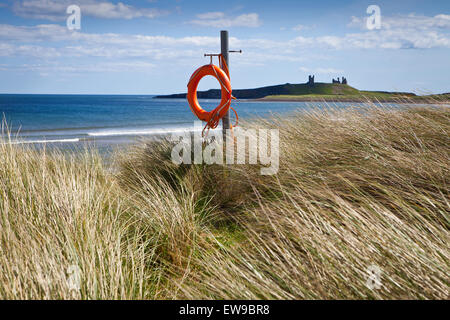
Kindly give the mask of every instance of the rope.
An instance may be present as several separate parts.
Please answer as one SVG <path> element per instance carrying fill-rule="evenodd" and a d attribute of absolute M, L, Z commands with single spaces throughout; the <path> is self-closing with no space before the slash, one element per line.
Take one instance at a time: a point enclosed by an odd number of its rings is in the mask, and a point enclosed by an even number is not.
<path fill-rule="evenodd" d="M 226 86 L 224 86 L 217 74 L 214 68 L 212 67 L 215 74 L 221 85 L 221 87 L 225 89 L 231 96 L 229 100 L 215 108 L 211 113 L 211 117 L 207 122 L 202 132 L 202 136 L 206 136 L 208 135 L 210 129 L 216 129 L 219 124 L 221 119 L 220 114 L 223 108 L 232 109 L 236 116 L 236 121 L 235 125 L 230 126 L 230 129 L 237 126 L 238 122 L 238 116 L 236 111 L 231 105 L 231 100 L 237 99 L 231 95 Z M 219 64 L 222 69 L 230 79 L 229 69 L 225 60 L 221 54 L 217 57 L 219 57 Z M 206 129 L 206 135 L 204 135 Z M 212 66 L 212 60 L 211 63 Z"/>

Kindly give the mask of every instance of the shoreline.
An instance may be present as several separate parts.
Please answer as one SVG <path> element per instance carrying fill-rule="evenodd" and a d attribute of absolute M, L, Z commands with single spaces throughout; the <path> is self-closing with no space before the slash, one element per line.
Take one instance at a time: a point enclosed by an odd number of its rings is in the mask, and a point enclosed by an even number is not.
<path fill-rule="evenodd" d="M 265 102 L 326 102 L 337 103 L 335 102 L 344 103 L 387 103 L 410 104 L 450 104 L 450 99 L 440 101 L 438 100 L 434 101 L 430 101 L 429 98 L 418 98 L 412 99 L 409 97 L 401 97 L 393 99 L 389 99 L 365 98 L 346 98 L 338 99 L 334 98 L 320 97 L 314 98 L 310 97 L 306 98 L 302 97 L 296 98 L 266 98 L 254 99 L 247 99 L 244 101 Z"/>
<path fill-rule="evenodd" d="M 272 98 L 268 97 L 260 98 L 238 99 L 235 101 L 246 102 L 315 102 L 338 103 L 384 103 L 409 104 L 426 104 L 433 105 L 437 104 L 441 105 L 450 104 L 450 97 L 443 99 L 438 96 L 431 96 L 411 98 L 412 97 L 399 97 L 387 99 L 382 99 L 374 97 L 352 98 L 346 97 L 341 99 L 334 97 L 333 98 L 327 97 L 300 97 L 278 98 Z M 167 100 L 183 99 L 184 98 L 164 97 L 154 97 L 154 99 Z M 212 100 L 221 100 L 218 98 L 198 98 L 199 101 Z"/>

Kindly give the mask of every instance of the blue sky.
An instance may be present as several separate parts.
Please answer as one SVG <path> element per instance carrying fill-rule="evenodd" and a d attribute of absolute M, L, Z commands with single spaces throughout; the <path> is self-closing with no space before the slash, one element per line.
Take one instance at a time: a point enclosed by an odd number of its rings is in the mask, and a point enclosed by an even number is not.
<path fill-rule="evenodd" d="M 231 39 L 230 49 L 243 49 L 243 54 L 233 54 L 230 59 L 233 88 L 249 88 L 284 83 L 306 83 L 309 74 L 314 74 L 317 82 L 331 82 L 332 77 L 345 76 L 351 85 L 359 89 L 435 93 L 450 92 L 450 1 L 347 1 L 302 1 L 298 0 L 262 1 L 143 0 L 139 1 L 77 0 L 38 0 L 0 1 L 0 93 L 141 94 L 158 94 L 184 92 L 191 73 L 199 66 L 209 62 L 202 53 L 216 53 L 220 50 L 219 33 L 223 28 L 229 30 Z M 81 13 L 81 29 L 70 31 L 66 25 L 66 8 L 72 4 L 80 5 Z M 381 29 L 368 30 L 366 26 L 367 7 L 374 4 L 381 8 Z M 211 79 L 201 82 L 201 89 L 218 88 L 218 84 Z"/>

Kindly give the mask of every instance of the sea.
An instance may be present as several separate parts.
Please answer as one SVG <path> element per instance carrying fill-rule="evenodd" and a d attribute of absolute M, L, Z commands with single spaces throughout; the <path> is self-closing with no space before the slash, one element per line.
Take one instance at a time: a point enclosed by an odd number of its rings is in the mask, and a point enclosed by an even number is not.
<path fill-rule="evenodd" d="M 160 99 L 150 95 L 40 95 L 0 94 L 0 115 L 3 119 L 1 139 L 10 143 L 25 144 L 38 146 L 43 145 L 61 148 L 78 147 L 86 143 L 104 150 L 119 145 L 126 145 L 146 137 L 149 138 L 182 131 L 192 131 L 196 120 L 185 99 Z M 325 107 L 326 103 L 290 102 L 278 102 L 239 100 L 232 103 L 239 115 L 239 119 L 249 120 L 274 115 L 286 115 L 297 110 L 305 110 L 309 108 Z M 200 104 L 207 110 L 211 110 L 219 104 L 219 100 L 200 100 Z M 334 103 L 334 107 L 343 108 L 356 103 Z"/>

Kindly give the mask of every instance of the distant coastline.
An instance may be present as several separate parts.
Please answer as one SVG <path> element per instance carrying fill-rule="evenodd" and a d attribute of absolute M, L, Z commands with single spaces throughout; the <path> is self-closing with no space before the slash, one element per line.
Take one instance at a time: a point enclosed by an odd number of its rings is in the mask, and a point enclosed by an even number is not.
<path fill-rule="evenodd" d="M 233 90 L 233 94 L 237 99 L 241 99 L 259 101 L 286 102 L 292 101 L 303 102 L 356 102 L 377 101 L 387 103 L 403 102 L 414 103 L 424 103 L 432 101 L 438 103 L 444 103 L 450 101 L 450 93 L 420 96 L 409 92 L 366 91 L 357 89 L 347 84 L 339 83 L 309 83 L 293 84 L 288 83 L 279 85 L 248 89 L 237 89 Z M 206 91 L 198 91 L 197 94 L 198 99 L 220 99 L 222 92 L 218 89 L 211 89 Z M 158 95 L 153 98 L 166 99 L 186 99 L 186 93 L 178 93 L 180 94 Z"/>
<path fill-rule="evenodd" d="M 418 95 L 411 96 L 399 94 L 390 94 L 390 96 L 381 96 L 366 94 L 362 94 L 358 96 L 329 96 L 325 95 L 309 96 L 308 95 L 302 96 L 269 96 L 259 99 L 254 99 L 254 101 L 281 102 L 331 102 L 354 103 L 363 103 L 367 101 L 385 103 L 409 103 L 413 104 L 432 103 L 450 103 L 450 93 L 446 93 L 444 94 L 417 96 Z"/>

